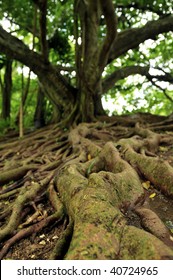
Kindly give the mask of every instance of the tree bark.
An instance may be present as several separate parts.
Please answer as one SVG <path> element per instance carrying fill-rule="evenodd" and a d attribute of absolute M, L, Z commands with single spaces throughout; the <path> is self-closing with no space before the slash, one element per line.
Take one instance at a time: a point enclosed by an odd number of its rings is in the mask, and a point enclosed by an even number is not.
<path fill-rule="evenodd" d="M 4 84 L 2 94 L 3 92 L 2 99 L 2 118 L 6 120 L 6 119 L 10 118 L 11 104 L 11 99 L 12 81 L 12 60 L 11 60 L 7 58 L 5 65 L 5 71 L 4 80 Z"/>
<path fill-rule="evenodd" d="M 39 86 L 37 94 L 37 103 L 34 116 L 34 124 L 36 128 L 40 128 L 44 126 L 45 126 L 45 100 L 44 93 Z"/>
<path fill-rule="evenodd" d="M 79 107 L 80 113 L 82 116 L 82 121 L 90 121 L 94 119 L 97 113 L 104 114 L 104 111 L 101 105 L 102 88 L 101 83 L 101 77 L 105 66 L 106 66 L 109 55 L 110 50 L 113 43 L 116 37 L 117 31 L 117 22 L 115 13 L 112 1 L 108 0 L 106 5 L 104 1 L 100 1 L 88 1 L 86 4 L 84 1 L 76 2 L 75 10 L 76 14 L 75 20 L 76 25 L 75 34 L 77 43 L 80 37 L 82 39 L 82 43 L 80 47 L 78 43 L 76 45 L 76 54 L 77 56 L 76 61 L 78 65 L 78 77 L 79 83 L 78 83 L 80 100 Z M 98 37 L 100 22 L 101 15 L 104 15 L 106 24 L 106 34 L 105 38 L 101 42 Z M 77 18 L 76 18 L 79 15 L 80 22 L 80 27 L 79 29 Z"/>

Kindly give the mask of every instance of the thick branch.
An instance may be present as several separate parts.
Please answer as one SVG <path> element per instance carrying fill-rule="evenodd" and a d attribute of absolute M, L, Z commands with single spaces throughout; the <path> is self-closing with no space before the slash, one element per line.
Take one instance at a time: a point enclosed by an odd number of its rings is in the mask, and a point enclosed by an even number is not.
<path fill-rule="evenodd" d="M 165 76 L 161 75 L 162 76 L 153 76 L 149 74 L 147 76 L 148 79 L 151 83 L 153 85 L 157 88 L 161 90 L 167 99 L 172 103 L 173 103 L 173 97 L 172 99 L 166 91 L 167 90 L 163 88 L 157 84 L 157 81 L 163 81 L 169 82 L 172 83 L 172 79 L 171 82 L 169 78 L 171 75 L 167 73 L 166 72 Z M 163 77 L 163 80 L 161 80 L 161 77 Z M 154 81 L 156 79 L 158 80 L 156 81 Z M 167 77 L 168 79 L 166 80 Z M 167 76 L 168 74 L 168 77 Z"/>
<path fill-rule="evenodd" d="M 88 4 L 84 9 L 85 10 L 81 13 L 80 11 L 80 16 L 81 22 L 83 41 L 82 43 L 83 47 L 83 52 L 84 68 L 86 72 L 86 68 L 91 70 L 94 60 L 94 67 L 96 67 L 96 65 L 95 61 L 97 61 L 98 57 L 98 37 L 99 22 L 101 14 L 100 6 L 99 5 L 98 0 L 96 1 L 92 1 L 90 0 Z"/>
<path fill-rule="evenodd" d="M 33 72 L 38 75 L 39 73 L 38 74 L 39 71 L 36 66 L 37 66 L 38 62 L 42 68 L 46 70 L 43 60 L 43 57 L 35 52 L 31 51 L 22 41 L 13 36 L 10 33 L 6 32 L 0 25 L 0 52 L 5 54 L 9 57 L 19 61 L 30 68 Z M 32 60 L 31 58 L 32 55 Z"/>
<path fill-rule="evenodd" d="M 99 56 L 100 55 L 99 46 L 100 45 L 98 40 L 99 26 L 101 14 L 100 0 L 93 1 L 91 0 L 88 1 L 80 0 L 75 2 L 76 31 L 75 29 L 76 36 L 79 36 L 76 40 L 76 58 L 77 66 L 79 67 L 78 72 L 81 82 L 81 86 L 85 85 L 87 87 L 87 91 L 94 92 L 95 88 L 97 87 L 97 83 L 100 78 L 100 72 L 98 68 Z M 78 45 L 78 38 L 82 39 L 82 43 L 81 46 Z M 79 16 L 80 22 L 80 27 L 76 17 Z"/>
<path fill-rule="evenodd" d="M 133 75 L 138 74 L 147 76 L 148 75 L 149 67 L 147 66 L 141 67 L 143 66 L 128 66 L 123 68 L 122 68 L 114 72 L 103 81 L 103 93 L 105 93 L 114 86 L 114 85 L 118 80 L 123 79 L 131 75 Z"/>
<path fill-rule="evenodd" d="M 58 91 L 63 92 L 63 96 L 59 95 L 59 99 L 60 105 L 64 105 L 64 103 L 63 99 L 66 95 L 67 99 L 72 98 L 71 94 L 74 89 L 69 85 L 67 81 L 60 73 L 57 68 L 53 67 L 54 66 L 48 63 L 45 63 L 44 58 L 43 56 L 31 50 L 20 40 L 13 36 L 7 32 L 0 26 L 0 52 L 6 54 L 8 57 L 19 61 L 30 68 L 38 77 L 41 83 L 44 84 L 50 82 L 51 89 L 52 88 L 58 92 Z M 50 100 L 54 101 L 54 97 L 53 99 L 52 96 L 47 96 L 51 99 Z"/>
<path fill-rule="evenodd" d="M 99 65 L 103 71 L 103 69 L 107 62 L 111 47 L 116 37 L 117 33 L 117 21 L 114 9 L 114 4 L 113 6 L 112 0 L 109 0 L 105 2 L 104 0 L 100 0 L 101 6 L 105 19 L 107 30 L 107 32 L 105 40 L 103 43 L 103 46 L 100 53 L 99 61 Z"/>
<path fill-rule="evenodd" d="M 170 73 L 166 73 L 163 75 L 152 75 L 149 73 L 150 67 L 148 66 L 140 66 L 136 65 L 134 66 L 128 66 L 117 70 L 113 72 L 113 73 L 103 80 L 102 89 L 103 87 L 103 93 L 105 93 L 114 86 L 116 82 L 129 76 L 132 75 L 138 74 L 144 76 L 154 85 L 158 87 L 163 91 L 164 90 L 155 83 L 158 81 L 162 81 L 166 82 L 173 83 L 173 78 L 171 74 Z M 167 96 L 171 102 L 172 102 L 171 98 Z"/>
<path fill-rule="evenodd" d="M 45 62 L 48 62 L 48 44 L 46 39 L 47 31 L 47 0 L 43 0 L 45 1 L 42 1 L 42 4 L 40 10 L 40 20 L 39 18 L 40 26 L 40 39 L 41 47 L 41 51 L 43 55 Z"/>
<path fill-rule="evenodd" d="M 138 28 L 133 28 L 119 33 L 112 47 L 112 49 L 109 56 L 109 63 L 113 60 L 125 53 L 130 49 L 133 49 L 139 46 L 139 44 L 144 42 L 145 40 L 149 39 L 153 39 L 155 40 L 157 35 L 163 33 L 171 31 L 173 31 L 173 15 L 171 15 L 161 19 L 148 22 L 144 27 Z"/>

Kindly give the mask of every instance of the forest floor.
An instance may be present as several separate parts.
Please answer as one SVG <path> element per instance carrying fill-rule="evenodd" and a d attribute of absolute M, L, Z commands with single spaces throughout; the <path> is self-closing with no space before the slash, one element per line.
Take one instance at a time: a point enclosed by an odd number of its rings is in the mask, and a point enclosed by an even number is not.
<path fill-rule="evenodd" d="M 125 158 L 126 148 L 122 151 L 123 141 L 129 139 L 137 141 L 143 141 L 141 147 L 145 148 L 145 152 L 140 148 L 133 148 L 137 154 L 152 159 L 168 164 L 170 183 L 173 178 L 173 122 L 171 118 L 159 117 L 148 114 L 137 114 L 133 116 L 113 117 L 111 119 L 101 118 L 99 122 L 90 124 L 82 124 L 77 127 L 69 129 L 60 129 L 55 124 L 32 132 L 27 131 L 25 136 L 21 140 L 13 130 L 0 138 L 0 221 L 1 229 L 0 233 L 1 243 L 1 250 L 0 255 L 2 259 L 24 260 L 27 259 L 49 259 L 57 245 L 57 241 L 62 241 L 62 236 L 66 233 L 69 223 L 69 214 L 71 212 L 66 205 L 65 215 L 61 208 L 62 215 L 54 216 L 56 207 L 52 193 L 52 180 L 59 175 L 59 170 L 64 166 L 68 164 L 76 165 L 76 160 L 80 158 L 79 163 L 84 165 L 88 163 L 87 167 L 88 175 L 98 171 L 93 169 L 93 158 L 97 158 L 98 155 L 93 156 L 93 146 L 98 147 L 102 151 L 107 143 L 113 143 L 121 154 L 121 158 L 131 164 L 133 168 L 138 175 L 142 188 L 142 195 L 135 196 L 134 203 L 122 203 L 118 207 L 127 225 L 134 227 L 157 237 L 168 248 L 173 251 L 173 184 L 172 188 L 168 186 L 160 180 L 160 185 L 138 165 L 137 159 L 135 163 L 129 158 Z M 43 186 L 43 190 L 34 191 L 31 193 L 28 189 L 33 183 L 33 190 L 38 184 Z M 60 203 L 64 203 L 65 199 L 61 193 L 61 189 L 56 192 Z M 68 251 L 70 240 L 65 246 L 63 240 L 63 247 L 64 253 L 61 252 L 62 257 Z M 170 251 L 165 259 L 172 259 L 173 255 Z M 83 140 L 78 142 L 77 130 Z M 24 191 L 29 193 L 28 197 L 22 198 Z M 105 258 L 101 255 L 95 258 L 97 259 Z M 164 173 L 165 166 L 163 166 L 163 177 Z M 114 151 L 110 157 L 114 157 Z M 85 155 L 83 158 L 83 151 L 85 151 Z M 162 250 L 167 250 L 164 246 Z M 159 178 L 162 174 L 158 174 Z"/>

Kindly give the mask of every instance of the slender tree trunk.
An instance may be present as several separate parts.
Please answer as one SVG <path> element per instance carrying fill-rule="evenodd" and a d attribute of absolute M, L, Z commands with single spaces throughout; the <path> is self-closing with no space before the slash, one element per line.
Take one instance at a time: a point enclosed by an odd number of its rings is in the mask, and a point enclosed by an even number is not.
<path fill-rule="evenodd" d="M 29 94 L 30 84 L 31 76 L 30 78 L 31 74 L 31 72 L 30 70 L 28 76 L 26 86 L 24 84 L 23 77 L 22 79 L 23 87 L 22 100 L 23 114 L 25 114 L 25 106 L 28 95 Z M 21 110 L 19 107 L 19 111 L 16 117 L 15 123 L 18 124 L 19 124 L 19 120 L 21 112 Z"/>
<path fill-rule="evenodd" d="M 22 71 L 21 80 L 22 84 L 21 82 L 22 86 L 21 91 L 21 99 L 19 111 L 19 136 L 21 139 L 24 135 L 24 111 L 23 100 L 25 88 L 24 85 L 24 78 L 23 65 L 22 67 Z"/>
<path fill-rule="evenodd" d="M 44 93 L 40 87 L 38 88 L 37 99 L 37 104 L 34 116 L 34 124 L 36 128 L 39 128 L 44 126 L 45 124 L 45 100 Z"/>
<path fill-rule="evenodd" d="M 10 118 L 11 103 L 11 99 L 12 81 L 12 60 L 8 59 L 6 61 L 5 70 L 4 81 L 4 85 L 2 93 L 2 117 L 3 119 L 7 119 Z"/>

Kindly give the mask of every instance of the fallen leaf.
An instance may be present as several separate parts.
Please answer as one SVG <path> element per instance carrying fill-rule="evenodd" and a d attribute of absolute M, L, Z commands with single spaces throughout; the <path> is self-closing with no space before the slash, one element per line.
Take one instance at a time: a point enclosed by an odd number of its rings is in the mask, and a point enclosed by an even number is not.
<path fill-rule="evenodd" d="M 151 186 L 150 181 L 147 181 L 142 183 L 143 188 L 148 190 Z"/>
<path fill-rule="evenodd" d="M 87 154 L 89 155 L 87 157 L 88 161 L 91 160 L 91 154 Z"/>
<path fill-rule="evenodd" d="M 149 197 L 150 198 L 154 198 L 156 195 L 156 193 L 152 193 Z"/>
<path fill-rule="evenodd" d="M 173 236 L 170 236 L 170 240 L 173 241 Z"/>
<path fill-rule="evenodd" d="M 45 242 L 47 241 L 43 240 L 39 242 L 39 244 L 44 245 L 47 243 Z"/>
<path fill-rule="evenodd" d="M 56 235 L 52 237 L 53 240 L 56 239 L 60 238 Z"/>
<path fill-rule="evenodd" d="M 43 238 L 45 237 L 45 234 L 43 234 L 38 237 Z"/>

